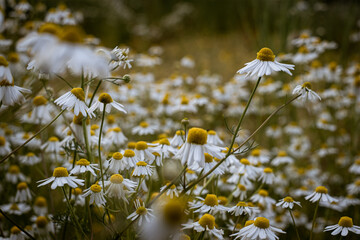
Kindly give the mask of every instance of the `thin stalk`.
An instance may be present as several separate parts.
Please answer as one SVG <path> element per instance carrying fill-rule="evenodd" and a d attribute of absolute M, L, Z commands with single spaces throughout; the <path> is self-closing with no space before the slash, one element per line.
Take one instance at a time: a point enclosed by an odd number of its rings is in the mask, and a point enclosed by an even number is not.
<path fill-rule="evenodd" d="M 6 214 L 0 209 L 0 213 L 9 221 L 17 227 L 25 234 L 30 238 L 30 239 L 35 240 L 35 238 L 23 228 L 20 226 Z"/>
<path fill-rule="evenodd" d="M 100 79 L 94 91 L 90 101 L 89 105 L 90 107 L 92 103 L 96 93 L 98 90 L 102 82 Z"/>
<path fill-rule="evenodd" d="M 37 132 L 30 138 L 22 144 L 16 148 L 2 159 L 0 162 L 0 164 L 4 162 L 7 159 L 13 154 L 23 147 L 33 139 L 45 130 L 57 120 L 60 115 L 62 115 L 62 113 L 67 109 L 63 109 L 57 116 L 52 119 L 52 121 L 42 128 Z"/>
<path fill-rule="evenodd" d="M 315 222 L 316 218 L 319 205 L 320 200 L 320 198 L 317 202 L 313 218 L 311 231 L 310 234 L 310 240 L 314 239 L 313 238 L 313 231 L 315 224 Z"/>
<path fill-rule="evenodd" d="M 104 185 L 103 169 L 101 157 L 101 139 L 103 127 L 105 116 L 105 112 L 106 104 L 104 103 L 102 118 L 101 123 L 99 135 L 98 148 L 98 156 L 100 169 L 102 185 L 102 190 L 104 193 L 105 183 Z"/>
<path fill-rule="evenodd" d="M 296 231 L 297 239 L 300 240 L 300 238 L 296 225 L 294 217 L 292 213 L 291 209 L 289 209 L 289 212 L 292 219 L 295 230 Z"/>

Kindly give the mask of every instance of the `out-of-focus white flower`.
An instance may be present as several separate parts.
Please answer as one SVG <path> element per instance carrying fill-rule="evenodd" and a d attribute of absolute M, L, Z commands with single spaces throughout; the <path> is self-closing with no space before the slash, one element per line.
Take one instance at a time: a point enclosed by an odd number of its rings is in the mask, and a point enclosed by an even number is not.
<path fill-rule="evenodd" d="M 73 188 L 76 188 L 79 184 L 79 186 L 83 186 L 85 181 L 81 179 L 77 179 L 77 178 L 73 176 L 69 176 L 67 169 L 63 167 L 56 167 L 53 172 L 53 176 L 47 179 L 41 180 L 36 183 L 41 183 L 37 186 L 39 187 L 52 183 L 51 185 L 51 189 L 54 189 L 58 187 L 62 187 L 66 184 Z"/>
<path fill-rule="evenodd" d="M 125 110 L 123 105 L 114 101 L 113 100 L 111 96 L 107 93 L 101 93 L 97 101 L 91 106 L 89 110 L 89 114 L 91 114 L 97 109 L 99 109 L 102 113 L 104 110 L 104 106 L 106 103 L 105 111 L 108 113 L 110 113 L 112 107 L 113 107 L 121 112 L 126 113 L 127 113 Z"/>
<path fill-rule="evenodd" d="M 293 209 L 294 205 L 295 204 L 301 207 L 301 206 L 300 202 L 294 201 L 292 197 L 288 196 L 289 197 L 286 197 L 280 200 L 279 201 L 276 205 L 277 206 L 279 206 L 286 209 L 289 208 L 289 209 Z"/>
<path fill-rule="evenodd" d="M 224 239 L 223 236 L 223 231 L 221 228 L 220 230 L 215 227 L 215 219 L 212 215 L 208 214 L 204 214 L 199 220 L 198 222 L 195 222 L 187 224 L 183 224 L 183 229 L 189 229 L 193 228 L 195 231 L 200 232 L 207 232 L 211 235 L 220 240 Z"/>
<path fill-rule="evenodd" d="M 131 221 L 134 221 L 138 219 L 138 226 L 142 226 L 142 224 L 145 220 L 147 222 L 145 223 L 150 223 L 150 222 L 155 216 L 152 214 L 153 210 L 149 208 L 145 208 L 145 204 L 143 201 L 142 204 L 141 204 L 139 199 L 137 199 L 134 204 L 136 209 L 135 212 L 134 212 L 127 217 L 127 219 L 131 219 Z"/>
<path fill-rule="evenodd" d="M 352 218 L 346 216 L 342 216 L 344 217 L 341 217 L 338 223 L 338 224 L 325 227 L 325 230 L 323 231 L 332 231 L 331 235 L 337 235 L 341 233 L 341 236 L 347 236 L 349 232 L 350 231 L 356 234 L 360 234 L 360 227 L 355 225 L 353 225 L 353 221 Z"/>
<path fill-rule="evenodd" d="M 63 109 L 67 109 L 69 110 L 74 109 L 74 112 L 75 116 L 78 116 L 80 112 L 83 116 L 87 116 L 89 112 L 89 110 L 84 101 L 85 101 L 85 94 L 82 88 L 73 88 L 72 90 L 66 93 L 55 100 L 54 103 L 58 105 Z M 90 116 L 91 117 L 95 114 L 91 113 Z"/>
<path fill-rule="evenodd" d="M 101 186 L 98 184 L 92 184 L 91 187 L 85 190 L 83 195 L 81 196 L 86 197 L 90 196 L 90 199 L 89 204 L 93 204 L 94 203 L 97 205 L 104 205 L 106 204 L 106 200 L 104 197 L 104 193 L 102 190 Z"/>
<path fill-rule="evenodd" d="M 323 202 L 327 202 L 331 203 L 333 202 L 337 202 L 338 200 L 332 197 L 328 194 L 328 190 L 326 187 L 322 186 L 318 186 L 315 190 L 315 192 L 314 192 L 304 198 L 312 202 L 316 202 L 318 201 Z"/>
<path fill-rule="evenodd" d="M 315 102 L 322 99 L 320 97 L 315 91 L 311 90 L 311 84 L 308 82 L 306 82 L 302 85 L 297 85 L 294 89 L 292 93 L 292 94 L 297 95 L 301 94 L 299 98 L 303 100 L 305 102 L 309 101 L 308 100 L 312 102 Z"/>

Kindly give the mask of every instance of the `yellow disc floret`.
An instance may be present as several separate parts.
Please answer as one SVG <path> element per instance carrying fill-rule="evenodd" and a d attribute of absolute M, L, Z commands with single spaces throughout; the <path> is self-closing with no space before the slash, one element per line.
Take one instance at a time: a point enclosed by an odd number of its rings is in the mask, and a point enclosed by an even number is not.
<path fill-rule="evenodd" d="M 6 142 L 5 138 L 2 136 L 0 136 L 0 146 L 4 146 Z"/>
<path fill-rule="evenodd" d="M 110 178 L 110 182 L 113 183 L 118 184 L 122 183 L 124 179 L 123 179 L 122 175 L 118 174 L 113 174 Z"/>
<path fill-rule="evenodd" d="M 250 165 L 250 163 L 248 159 L 244 158 L 243 157 L 240 161 L 241 164 L 246 165 Z"/>
<path fill-rule="evenodd" d="M 189 131 L 187 139 L 187 142 L 190 143 L 195 144 L 202 145 L 206 144 L 207 140 L 207 131 L 203 129 L 199 128 L 191 128 Z"/>
<path fill-rule="evenodd" d="M 83 101 L 85 100 L 85 94 L 83 89 L 81 88 L 73 88 L 71 91 L 72 94 L 80 100 Z"/>
<path fill-rule="evenodd" d="M 136 163 L 137 166 L 141 166 L 146 167 L 147 165 L 147 163 L 143 161 L 140 161 Z"/>
<path fill-rule="evenodd" d="M 205 204 L 212 207 L 215 206 L 219 205 L 218 204 L 218 199 L 216 195 L 214 194 L 207 194 L 206 198 L 205 196 L 204 204 Z"/>
<path fill-rule="evenodd" d="M 123 156 L 120 152 L 115 152 L 112 156 L 113 159 L 116 160 L 120 160 L 124 157 Z"/>
<path fill-rule="evenodd" d="M 46 207 L 47 205 L 47 201 L 44 197 L 40 196 L 36 198 L 34 204 L 35 206 L 40 207 Z"/>
<path fill-rule="evenodd" d="M 270 168 L 266 168 L 262 171 L 265 173 L 270 174 L 268 173 L 273 173 L 273 170 Z"/>
<path fill-rule="evenodd" d="M 236 205 L 236 206 L 241 207 L 246 207 L 247 206 L 246 202 L 238 202 Z"/>
<path fill-rule="evenodd" d="M 11 165 L 9 168 L 8 172 L 12 174 L 19 174 L 20 172 L 20 168 L 16 165 Z"/>
<path fill-rule="evenodd" d="M 318 186 L 315 190 L 315 192 L 323 194 L 327 194 L 328 193 L 328 189 L 326 187 L 322 186 Z"/>
<path fill-rule="evenodd" d="M 10 231 L 12 233 L 10 234 L 17 235 L 21 233 L 21 231 L 18 227 L 14 226 L 13 226 Z"/>
<path fill-rule="evenodd" d="M 98 184 L 95 184 L 91 185 L 90 189 L 92 192 L 97 193 L 101 192 L 101 188 L 102 189 L 100 185 Z"/>
<path fill-rule="evenodd" d="M 28 186 L 26 182 L 21 182 L 17 185 L 17 189 L 19 190 L 23 190 L 28 188 Z"/>
<path fill-rule="evenodd" d="M 136 209 L 136 213 L 139 215 L 145 215 L 147 213 L 147 209 L 143 206 L 141 206 Z"/>
<path fill-rule="evenodd" d="M 4 66 L 7 67 L 9 63 L 8 62 L 4 56 L 0 56 L 0 66 Z"/>
<path fill-rule="evenodd" d="M 312 87 L 310 82 L 306 82 L 301 86 L 304 88 L 311 89 L 311 87 Z"/>
<path fill-rule="evenodd" d="M 138 150 L 144 150 L 148 148 L 148 146 L 146 142 L 144 141 L 140 141 L 136 143 L 135 149 Z"/>
<path fill-rule="evenodd" d="M 143 128 L 147 128 L 149 125 L 147 122 L 143 121 L 144 122 L 140 122 L 139 126 Z"/>
<path fill-rule="evenodd" d="M 211 154 L 205 153 L 204 152 L 205 158 L 205 162 L 208 163 L 214 162 L 213 161 L 213 156 L 209 155 Z"/>
<path fill-rule="evenodd" d="M 352 218 L 346 216 L 342 216 L 344 217 L 341 217 L 338 223 L 339 226 L 344 227 L 349 227 L 347 228 L 353 227 L 353 222 Z"/>
<path fill-rule="evenodd" d="M 68 177 L 69 174 L 68 173 L 67 169 L 63 167 L 58 167 L 54 169 L 53 174 L 54 177 Z"/>
<path fill-rule="evenodd" d="M 269 220 L 267 218 L 261 217 L 257 217 L 254 222 L 254 224 L 256 227 L 264 229 L 269 228 L 270 224 L 269 225 Z"/>
<path fill-rule="evenodd" d="M 131 157 L 134 157 L 135 156 L 135 152 L 133 150 L 127 149 L 124 151 L 124 157 L 129 157 L 127 158 Z"/>
<path fill-rule="evenodd" d="M 38 217 L 37 217 L 35 222 L 38 228 L 45 228 L 47 226 L 48 222 L 47 218 L 44 216 L 40 216 Z"/>
<path fill-rule="evenodd" d="M 215 219 L 212 215 L 208 214 L 204 214 L 200 219 L 198 222 L 202 227 L 206 229 L 207 226 L 209 229 L 213 229 L 215 226 Z"/>
<path fill-rule="evenodd" d="M 258 194 L 263 197 L 267 197 L 268 195 L 268 191 L 267 191 L 263 189 L 262 189 L 260 190 L 259 190 Z"/>
<path fill-rule="evenodd" d="M 262 48 L 257 54 L 257 59 L 261 61 L 274 61 L 275 59 L 275 55 L 274 55 L 272 50 L 268 48 Z"/>
<path fill-rule="evenodd" d="M 76 165 L 86 166 L 90 165 L 90 162 L 86 159 L 83 158 L 79 160 L 76 162 Z"/>
<path fill-rule="evenodd" d="M 37 96 L 33 99 L 33 103 L 35 106 L 39 106 L 44 105 L 47 103 L 47 99 L 44 97 L 40 95 L 38 96 Z"/>
<path fill-rule="evenodd" d="M 293 198 L 289 196 L 286 197 L 282 200 L 285 202 L 290 202 L 288 203 L 294 202 Z"/>
<path fill-rule="evenodd" d="M 105 104 L 109 104 L 109 103 L 113 102 L 113 100 L 111 96 L 107 93 L 101 93 L 98 99 L 98 101 Z"/>
<path fill-rule="evenodd" d="M 287 155 L 286 151 L 281 150 L 281 151 L 278 152 L 278 157 L 283 157 L 287 156 Z"/>
<path fill-rule="evenodd" d="M 162 138 L 159 142 L 159 144 L 164 145 L 170 145 L 170 143 L 168 139 L 166 138 Z"/>

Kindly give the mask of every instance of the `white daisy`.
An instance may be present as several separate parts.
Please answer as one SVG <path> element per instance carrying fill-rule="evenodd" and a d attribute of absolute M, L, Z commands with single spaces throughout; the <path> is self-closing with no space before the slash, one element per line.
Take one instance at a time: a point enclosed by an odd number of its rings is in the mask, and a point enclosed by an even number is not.
<path fill-rule="evenodd" d="M 150 222 L 155 216 L 152 214 L 153 210 L 149 208 L 145 208 L 145 204 L 143 201 L 141 205 L 139 198 L 134 203 L 136 210 L 127 217 L 127 219 L 131 219 L 131 221 L 139 220 L 138 222 L 138 226 L 142 226 L 142 224 L 145 220 L 147 222 L 145 223 L 150 223 Z"/>
<path fill-rule="evenodd" d="M 28 205 L 24 203 L 10 203 L 8 204 L 2 205 L 0 206 L 3 211 L 10 214 L 19 215 L 23 215 L 31 210 L 31 207 Z"/>
<path fill-rule="evenodd" d="M 11 152 L 10 143 L 7 141 L 6 141 L 5 137 L 1 136 L 0 137 L 0 156 L 4 156 L 10 153 Z"/>
<path fill-rule="evenodd" d="M 259 203 L 264 206 L 271 207 L 271 205 L 275 204 L 276 202 L 276 201 L 268 196 L 268 191 L 264 190 L 265 189 L 260 189 L 257 194 L 254 194 L 250 199 L 251 201 L 255 203 Z"/>
<path fill-rule="evenodd" d="M 123 159 L 123 155 L 119 152 L 114 152 L 112 156 L 108 161 L 108 168 L 110 173 L 114 173 L 115 174 L 120 172 L 118 171 L 123 171 L 123 170 L 128 168 L 127 163 L 127 161 Z"/>
<path fill-rule="evenodd" d="M 47 201 L 44 197 L 40 196 L 36 197 L 33 207 L 34 213 L 38 216 L 43 216 L 47 215 L 48 211 L 47 206 Z"/>
<path fill-rule="evenodd" d="M 81 174 L 86 172 L 90 172 L 93 176 L 97 176 L 98 175 L 94 172 L 100 170 L 97 168 L 97 164 L 90 164 L 90 162 L 86 159 L 83 158 L 76 161 L 75 166 L 70 172 L 70 174 L 75 174 L 73 175 Z"/>
<path fill-rule="evenodd" d="M 360 193 L 360 179 L 357 179 L 354 183 L 348 184 L 346 187 L 348 193 L 352 195 L 356 195 L 356 194 Z"/>
<path fill-rule="evenodd" d="M 6 181 L 10 182 L 14 184 L 17 184 L 19 182 L 24 182 L 26 179 L 25 175 L 22 172 L 21 174 L 20 168 L 16 165 L 11 165 L 8 170 L 8 171 L 5 175 L 5 177 Z"/>
<path fill-rule="evenodd" d="M 199 197 L 197 198 L 201 201 L 196 203 L 190 204 L 193 205 L 189 208 L 193 209 L 197 209 L 193 212 L 208 213 L 215 214 L 219 212 L 223 212 L 228 210 L 228 208 L 221 205 L 219 205 L 219 201 L 216 195 L 214 194 L 207 194 L 205 198 L 206 199 Z"/>
<path fill-rule="evenodd" d="M 209 130 L 208 133 L 207 143 L 210 144 L 212 144 L 218 146 L 223 146 L 224 144 L 224 142 L 222 141 L 214 130 Z"/>
<path fill-rule="evenodd" d="M 140 124 L 132 129 L 132 134 L 136 135 L 140 135 L 140 136 L 144 135 L 148 135 L 153 134 L 157 131 L 158 131 L 158 127 L 154 125 L 150 125 L 150 124 L 144 121 L 142 122 L 140 122 Z"/>
<path fill-rule="evenodd" d="M 36 156 L 33 152 L 28 152 L 27 154 L 19 157 L 20 164 L 21 163 L 25 165 L 34 165 L 40 162 L 41 160 L 40 158 Z"/>
<path fill-rule="evenodd" d="M 140 141 L 136 143 L 135 148 L 135 156 L 138 162 L 139 161 L 143 161 L 151 163 L 155 160 L 155 158 L 154 154 L 152 154 L 148 147 L 148 144 L 144 141 Z"/>
<path fill-rule="evenodd" d="M 337 202 L 338 200 L 332 197 L 328 194 L 328 190 L 326 187 L 322 186 L 318 186 L 315 190 L 315 192 L 314 192 L 304 198 L 312 202 L 316 202 L 318 201 L 323 202 L 327 202 L 331 203 L 333 202 Z"/>
<path fill-rule="evenodd" d="M 105 193 L 107 196 L 112 197 L 119 199 L 123 199 L 127 204 L 128 202 L 126 194 L 133 191 L 137 184 L 134 182 L 128 179 L 124 179 L 121 174 L 115 174 L 111 176 L 109 181 L 105 181 L 105 186 L 107 186 L 108 187 Z"/>
<path fill-rule="evenodd" d="M 193 228 L 196 232 L 207 232 L 211 235 L 220 240 L 224 239 L 223 236 L 224 233 L 222 229 L 217 229 L 215 226 L 215 217 L 209 214 L 204 214 L 199 220 L 198 222 L 191 223 L 187 224 L 183 224 L 183 229 L 189 229 Z"/>
<path fill-rule="evenodd" d="M 248 204 L 248 203 L 239 201 L 234 207 L 229 208 L 228 212 L 235 215 L 235 216 L 246 215 L 251 215 L 256 212 L 258 212 L 258 208 Z"/>
<path fill-rule="evenodd" d="M 294 203 L 295 204 L 301 207 L 301 206 L 300 202 L 294 201 L 292 197 L 288 196 L 280 200 L 279 201 L 276 205 L 277 206 L 279 206 L 286 209 L 287 208 L 292 209 L 294 207 Z"/>
<path fill-rule="evenodd" d="M 91 185 L 91 187 L 85 190 L 83 195 L 82 195 L 84 198 L 90 196 L 90 200 L 89 203 L 91 204 L 95 203 L 97 205 L 105 205 L 106 203 L 106 201 L 104 197 L 104 194 L 100 185 L 96 183 L 96 184 Z"/>
<path fill-rule="evenodd" d="M 85 102 L 85 94 L 83 89 L 81 88 L 73 88 L 72 90 L 66 93 L 55 100 L 54 103 L 58 105 L 63 109 L 67 109 L 69 110 L 74 109 L 74 112 L 75 116 L 78 116 L 80 112 L 83 116 L 87 116 L 89 114 L 90 118 L 91 117 L 95 115 L 91 112 L 90 114 L 89 112 L 89 108 L 87 106 Z"/>
<path fill-rule="evenodd" d="M 301 94 L 301 96 L 299 98 L 303 100 L 305 102 L 309 101 L 308 100 L 312 102 L 317 102 L 315 101 L 321 100 L 320 96 L 315 92 L 311 90 L 311 84 L 308 82 L 306 82 L 302 85 L 297 85 L 294 89 L 292 93 L 292 94 L 297 95 Z"/>
<path fill-rule="evenodd" d="M 52 183 L 51 185 L 51 189 L 54 189 L 58 187 L 62 187 L 66 184 L 73 188 L 76 188 L 79 184 L 79 186 L 83 186 L 85 181 L 81 179 L 77 179 L 77 178 L 73 176 L 69 176 L 67 169 L 63 167 L 56 167 L 53 172 L 53 176 L 47 179 L 41 180 L 36 183 L 42 183 L 38 185 L 38 187 L 43 186 L 47 184 Z"/>
<path fill-rule="evenodd" d="M 274 176 L 273 171 L 271 168 L 265 168 L 261 174 L 259 180 L 260 181 L 263 183 L 265 183 L 271 185 L 273 182 L 275 178 L 275 174 Z"/>
<path fill-rule="evenodd" d="M 141 161 L 137 162 L 134 170 L 132 176 L 151 176 L 153 173 L 153 166 L 149 165 L 145 162 L 144 161 Z"/>
<path fill-rule="evenodd" d="M 350 173 L 357 174 L 359 175 L 360 173 L 360 158 L 358 159 L 356 159 L 354 163 L 350 166 L 349 171 Z"/>
<path fill-rule="evenodd" d="M 27 202 L 32 200 L 32 197 L 30 191 L 26 182 L 20 182 L 17 186 L 17 190 L 15 198 L 16 203 L 17 202 Z"/>
<path fill-rule="evenodd" d="M 256 59 L 251 62 L 245 64 L 246 66 L 241 69 L 237 71 L 237 73 L 242 74 L 247 73 L 247 76 L 252 76 L 256 74 L 259 78 L 265 75 L 270 75 L 272 72 L 283 71 L 290 75 L 292 75 L 292 73 L 288 70 L 294 70 L 294 65 L 288 64 L 284 64 L 280 63 L 275 60 L 275 56 L 270 48 L 262 48 L 257 54 L 257 59 Z"/>
<path fill-rule="evenodd" d="M 170 142 L 171 146 L 175 147 L 179 147 L 184 144 L 185 134 L 186 133 L 182 130 L 177 130 L 175 134 L 173 138 L 172 138 Z"/>
<path fill-rule="evenodd" d="M 256 217 L 253 223 L 249 222 L 251 224 L 243 228 L 237 233 L 230 235 L 231 237 L 235 237 L 235 240 L 239 238 L 244 239 L 268 239 L 273 240 L 278 239 L 280 238 L 275 235 L 275 233 L 285 233 L 285 232 L 278 228 L 271 226 L 270 227 L 270 223 L 268 219 L 263 217 Z"/>
<path fill-rule="evenodd" d="M 114 101 L 113 100 L 111 96 L 107 93 L 101 93 L 97 101 L 89 108 L 89 114 L 91 114 L 97 109 L 98 109 L 102 112 L 104 109 L 104 105 L 106 106 L 104 110 L 108 113 L 110 113 L 112 107 L 113 107 L 121 112 L 126 113 L 127 113 L 125 110 L 123 105 Z"/>
<path fill-rule="evenodd" d="M 168 188 L 165 194 L 167 195 L 165 196 L 170 196 L 171 200 L 174 196 L 179 197 L 179 193 L 176 187 L 176 185 L 173 185 L 169 188 Z M 167 184 L 166 185 L 161 187 L 160 190 L 161 193 L 169 184 L 169 183 Z"/>
<path fill-rule="evenodd" d="M 286 151 L 280 150 L 275 158 L 271 161 L 271 165 L 276 166 L 278 166 L 282 164 L 289 164 L 293 163 L 294 159 L 287 155 Z"/>
<path fill-rule="evenodd" d="M 116 146 L 120 146 L 124 144 L 125 144 L 128 139 L 126 137 L 123 133 L 121 128 L 119 127 L 116 127 L 109 129 L 107 134 L 106 135 L 106 140 L 110 142 L 111 143 Z"/>
<path fill-rule="evenodd" d="M 349 232 L 350 231 L 356 234 L 360 234 L 360 227 L 355 225 L 353 225 L 353 221 L 352 218 L 346 216 L 342 216 L 344 217 L 341 217 L 338 223 L 338 224 L 325 227 L 325 230 L 323 231 L 332 231 L 331 235 L 337 235 L 341 233 L 341 236 L 347 236 Z"/>
<path fill-rule="evenodd" d="M 126 149 L 123 153 L 123 161 L 127 163 L 125 167 L 125 169 L 129 169 L 135 167 L 137 162 L 137 160 L 135 156 L 135 152 L 134 151 L 130 149 Z"/>
<path fill-rule="evenodd" d="M 2 104 L 6 106 L 11 106 L 15 104 L 20 104 L 25 101 L 25 99 L 23 95 L 23 93 L 31 93 L 31 91 L 27 89 L 16 86 L 14 84 L 10 84 L 5 81 L 0 81 L 0 104 Z"/>

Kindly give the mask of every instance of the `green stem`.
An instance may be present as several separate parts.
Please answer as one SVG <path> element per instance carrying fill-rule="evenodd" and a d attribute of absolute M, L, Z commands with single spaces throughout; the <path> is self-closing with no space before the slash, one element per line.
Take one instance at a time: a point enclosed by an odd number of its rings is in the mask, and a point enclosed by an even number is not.
<path fill-rule="evenodd" d="M 290 216 L 291 216 L 294 227 L 296 232 L 297 238 L 299 240 L 300 240 L 300 238 L 296 225 L 294 217 L 292 213 L 291 209 L 289 209 Z"/>
<path fill-rule="evenodd" d="M 96 93 L 98 90 L 102 82 L 100 79 L 94 91 L 90 101 L 89 105 L 90 107 L 92 103 Z"/>
<path fill-rule="evenodd" d="M 100 170 L 101 175 L 102 187 L 103 192 L 105 192 L 105 187 L 103 173 L 103 169 L 101 157 L 101 139 L 103 127 L 105 116 L 105 112 L 106 104 L 104 103 L 102 118 L 101 123 L 99 135 L 98 148 L 98 155 Z"/>
<path fill-rule="evenodd" d="M 35 238 L 23 228 L 20 226 L 13 220 L 9 217 L 8 218 L 7 214 L 0 209 L 0 213 L 9 221 L 17 227 L 25 234 L 30 238 L 30 239 L 35 240 Z"/>
<path fill-rule="evenodd" d="M 45 130 L 53 123 L 57 120 L 60 115 L 62 115 L 62 113 L 67 109 L 63 109 L 55 118 L 54 117 L 52 121 L 42 128 L 37 132 L 30 138 L 22 144 L 16 148 L 10 153 L 3 158 L 0 162 L 0 164 L 4 162 L 7 159 L 13 154 L 23 147 L 33 139 Z"/>
<path fill-rule="evenodd" d="M 310 240 L 314 239 L 313 238 L 313 231 L 315 224 L 315 222 L 316 218 L 319 205 L 320 201 L 320 199 L 319 199 L 316 205 L 316 206 L 313 218 L 311 231 L 310 234 Z"/>

